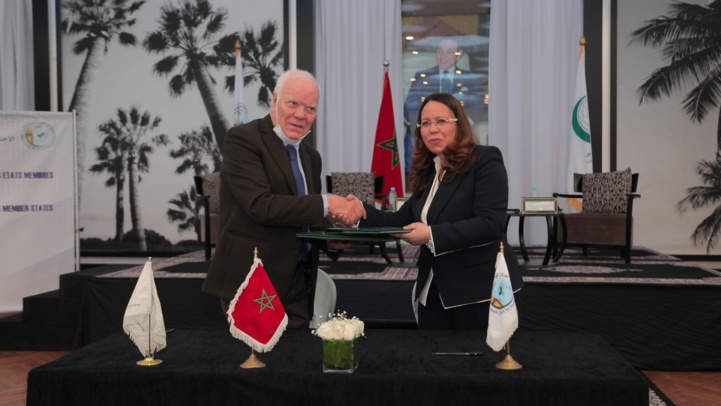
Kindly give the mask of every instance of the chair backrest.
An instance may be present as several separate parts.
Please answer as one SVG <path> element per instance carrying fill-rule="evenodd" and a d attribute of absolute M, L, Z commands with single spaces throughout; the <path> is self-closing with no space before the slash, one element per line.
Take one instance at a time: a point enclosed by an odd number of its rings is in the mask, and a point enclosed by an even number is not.
<path fill-rule="evenodd" d="M 382 175 L 378 175 L 380 176 L 375 176 L 374 187 L 374 189 L 376 196 L 383 194 L 384 176 Z"/>
<path fill-rule="evenodd" d="M 220 205 L 219 201 L 220 187 L 220 175 L 218 171 L 207 175 L 195 176 L 194 178 L 197 194 L 208 196 L 210 213 L 220 213 Z"/>
<path fill-rule="evenodd" d="M 638 184 L 639 173 L 630 173 L 630 168 L 623 171 L 601 173 L 583 174 L 574 173 L 574 191 L 579 192 L 583 194 L 583 211 L 594 213 L 626 213 L 631 206 L 626 193 L 636 193 Z"/>
<path fill-rule="evenodd" d="M 578 193 L 582 193 L 583 189 L 583 178 L 584 174 L 578 173 L 574 173 L 574 192 Z M 631 193 L 636 193 L 638 184 L 639 174 L 637 173 L 632 173 L 631 184 Z"/>
<path fill-rule="evenodd" d="M 352 194 L 366 204 L 373 205 L 375 200 L 375 174 L 371 172 L 331 172 L 331 187 L 332 193 L 341 196 Z"/>

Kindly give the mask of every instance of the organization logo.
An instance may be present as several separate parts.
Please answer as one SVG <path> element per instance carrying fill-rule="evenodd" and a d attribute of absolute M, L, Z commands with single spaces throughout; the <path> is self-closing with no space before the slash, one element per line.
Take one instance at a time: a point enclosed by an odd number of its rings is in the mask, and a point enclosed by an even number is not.
<path fill-rule="evenodd" d="M 572 127 L 575 134 L 584 142 L 591 142 L 590 127 L 590 123 L 587 97 L 583 96 L 575 103 L 572 115 Z"/>
<path fill-rule="evenodd" d="M 27 146 L 33 149 L 43 149 L 52 145 L 56 138 L 56 134 L 52 127 L 45 123 L 35 123 L 27 125 L 22 135 L 22 139 Z"/>
<path fill-rule="evenodd" d="M 510 305 L 514 302 L 513 290 L 511 284 L 509 280 L 504 278 L 496 278 L 493 283 L 492 291 L 491 306 L 496 309 L 500 310 Z"/>

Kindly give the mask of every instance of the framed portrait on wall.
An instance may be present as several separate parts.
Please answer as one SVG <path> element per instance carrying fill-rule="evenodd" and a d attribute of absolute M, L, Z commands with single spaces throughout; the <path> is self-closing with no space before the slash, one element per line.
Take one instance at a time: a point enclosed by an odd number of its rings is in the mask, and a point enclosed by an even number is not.
<path fill-rule="evenodd" d="M 406 125 L 404 140 L 406 155 L 406 168 L 410 168 L 410 154 L 413 144 L 412 136 L 421 104 L 428 94 L 439 92 L 451 93 L 463 104 L 470 119 L 479 143 L 487 144 L 488 66 L 489 32 L 490 28 L 490 2 L 480 7 L 475 3 L 449 2 L 440 1 L 402 2 L 404 103 L 404 121 Z"/>

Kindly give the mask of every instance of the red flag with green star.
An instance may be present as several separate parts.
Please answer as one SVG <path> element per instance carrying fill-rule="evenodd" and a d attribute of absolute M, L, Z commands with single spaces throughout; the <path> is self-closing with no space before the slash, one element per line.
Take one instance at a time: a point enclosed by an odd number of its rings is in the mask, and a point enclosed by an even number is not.
<path fill-rule="evenodd" d="M 256 257 L 246 278 L 239 288 L 229 307 L 227 314 L 231 334 L 236 338 L 244 342 L 256 351 L 261 352 L 269 352 L 279 340 L 287 325 L 288 317 L 272 283 L 269 278 L 261 260 Z"/>
<path fill-rule="evenodd" d="M 388 194 L 391 187 L 395 187 L 398 197 L 403 197 L 403 185 L 401 173 L 399 149 L 396 135 L 391 90 L 388 72 L 386 68 L 384 79 L 383 92 L 375 140 L 371 170 L 375 175 L 384 177 L 383 188 L 383 194 Z"/>

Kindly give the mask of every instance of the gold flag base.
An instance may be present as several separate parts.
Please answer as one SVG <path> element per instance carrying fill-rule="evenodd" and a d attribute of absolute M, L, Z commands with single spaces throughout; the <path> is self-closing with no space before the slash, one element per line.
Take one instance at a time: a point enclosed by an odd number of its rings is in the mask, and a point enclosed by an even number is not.
<path fill-rule="evenodd" d="M 241 364 L 240 367 L 245 369 L 254 368 L 262 368 L 266 366 L 265 362 L 264 364 L 258 357 L 257 358 L 254 352 L 252 352 L 248 359 Z"/>
<path fill-rule="evenodd" d="M 522 368 L 522 365 L 515 361 L 511 355 L 506 355 L 506 356 L 502 361 L 495 365 L 498 369 L 507 370 L 517 370 Z"/>
<path fill-rule="evenodd" d="M 155 358 L 151 356 L 149 356 L 144 359 L 136 362 L 137 365 L 144 366 L 155 366 L 160 364 L 164 361 Z"/>

